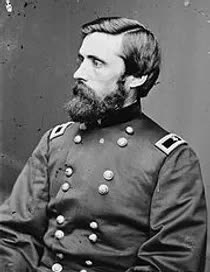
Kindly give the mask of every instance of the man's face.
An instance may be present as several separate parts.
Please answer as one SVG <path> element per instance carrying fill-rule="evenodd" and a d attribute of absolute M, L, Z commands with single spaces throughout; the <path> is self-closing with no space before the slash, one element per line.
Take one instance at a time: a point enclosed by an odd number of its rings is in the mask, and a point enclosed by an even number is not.
<path fill-rule="evenodd" d="M 79 67 L 74 74 L 74 79 L 78 80 L 84 83 L 87 87 L 92 88 L 97 96 L 102 99 L 111 93 L 116 89 L 119 78 L 123 75 L 125 71 L 125 67 L 123 59 L 120 57 L 122 42 L 122 35 L 112 35 L 103 33 L 95 32 L 85 37 L 80 48 L 78 56 L 80 63 Z"/>
<path fill-rule="evenodd" d="M 120 57 L 122 41 L 122 35 L 113 36 L 113 35 L 95 32 L 86 36 L 79 51 L 78 57 L 80 61 L 80 66 L 74 74 L 74 78 L 76 83 L 73 89 L 73 98 L 66 104 L 66 108 L 72 120 L 75 121 L 90 123 L 104 116 L 108 112 L 122 107 L 127 97 L 128 87 L 126 87 L 125 80 L 123 76 L 125 72 L 125 67 L 123 59 Z"/>

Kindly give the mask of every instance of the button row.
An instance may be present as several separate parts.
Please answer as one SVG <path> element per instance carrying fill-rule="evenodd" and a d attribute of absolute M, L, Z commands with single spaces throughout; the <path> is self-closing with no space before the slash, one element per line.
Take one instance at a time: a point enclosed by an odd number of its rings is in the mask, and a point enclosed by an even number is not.
<path fill-rule="evenodd" d="M 103 176 L 105 180 L 112 180 L 114 176 L 114 173 L 110 170 L 106 170 L 105 172 L 104 170 Z M 73 169 L 71 167 L 67 167 L 65 171 L 66 177 L 71 177 L 73 173 Z"/>
<path fill-rule="evenodd" d="M 65 174 L 67 178 L 70 178 L 72 176 L 73 172 L 73 168 L 71 167 L 67 167 L 65 170 Z M 68 182 L 64 182 L 61 187 L 61 188 L 63 192 L 67 192 L 71 187 L 71 186 Z"/>
<path fill-rule="evenodd" d="M 63 266 L 59 263 L 56 263 L 52 265 L 52 271 L 55 272 L 61 272 L 63 270 Z M 86 259 L 85 264 L 90 267 L 91 265 L 92 267 L 93 263 L 91 260 L 87 260 Z M 81 272 L 87 272 L 87 270 L 86 269 L 82 269 L 82 270 L 79 271 Z"/>
<path fill-rule="evenodd" d="M 54 272 L 61 272 L 63 269 L 62 265 L 59 263 L 55 263 L 54 265 L 53 263 L 52 270 Z M 56 230 L 55 234 L 55 238 L 59 240 L 61 240 L 64 236 L 64 232 L 61 230 Z M 88 236 L 89 240 L 94 243 L 96 242 L 98 238 L 96 234 L 93 233 Z M 56 222 L 59 224 L 63 223 L 65 219 L 64 216 L 60 215 L 58 217 L 57 215 Z M 97 229 L 98 227 L 98 223 L 94 221 L 93 221 L 88 225 L 93 229 Z M 56 256 L 58 259 L 62 260 L 64 257 L 63 253 L 57 253 Z M 93 264 L 94 263 L 90 260 L 86 260 L 85 263 L 88 267 L 92 266 Z M 87 270 L 83 269 L 79 272 L 87 272 Z"/>
<path fill-rule="evenodd" d="M 124 137 L 120 137 L 117 141 L 118 146 L 123 147 L 127 146 L 128 142 L 128 140 Z M 80 144 L 82 141 L 82 137 L 80 135 L 76 135 L 74 138 L 74 143 L 76 144 Z M 104 143 L 104 139 L 102 140 L 101 138 L 99 142 L 102 143 Z"/>
<path fill-rule="evenodd" d="M 105 180 L 110 181 L 114 178 L 114 174 L 113 171 L 109 170 L 105 170 L 107 171 L 104 171 L 103 176 Z M 98 192 L 103 195 L 108 193 L 109 190 L 107 185 L 103 184 L 101 184 L 98 189 Z M 70 189 L 71 185 L 67 182 L 66 182 L 62 184 L 61 188 L 63 192 L 67 192 Z M 71 167 L 67 167 L 69 168 L 66 168 L 65 172 L 67 177 L 70 177 L 73 173 L 73 169 Z M 63 218 L 59 217 L 61 218 L 58 218 L 58 224 L 61 221 L 60 225 L 61 224 L 63 223 Z"/>
<path fill-rule="evenodd" d="M 54 265 L 53 263 L 52 270 L 54 272 L 61 272 L 63 270 L 63 266 L 59 263 L 55 263 Z M 85 263 L 87 266 L 92 266 L 93 264 L 94 263 L 90 260 L 86 260 Z M 82 269 L 82 270 L 79 271 L 81 272 L 87 272 L 87 270 L 86 269 Z"/>
<path fill-rule="evenodd" d="M 63 270 L 63 266 L 59 263 L 55 263 L 54 265 L 53 263 L 52 270 L 54 272 L 61 272 Z M 91 265 L 92 267 L 93 263 L 91 260 L 87 260 L 86 259 L 85 264 L 90 267 Z M 82 269 L 82 270 L 79 271 L 81 272 L 87 272 L 87 270 L 86 269 Z"/>
<path fill-rule="evenodd" d="M 55 234 L 55 238 L 59 239 L 59 240 L 63 238 L 64 236 L 64 232 L 61 230 L 56 230 Z M 56 218 L 56 222 L 59 224 L 62 224 L 65 220 L 64 216 L 60 215 Z M 91 227 L 89 228 L 96 229 L 98 228 L 98 226 L 97 222 L 93 222 L 95 221 L 91 222 L 89 226 Z M 89 237 L 89 239 L 93 241 L 93 242 L 97 240 L 97 236 L 95 234 L 91 234 Z"/>
<path fill-rule="evenodd" d="M 124 137 L 120 137 L 117 141 L 118 146 L 123 147 L 127 146 L 128 142 L 128 140 Z M 128 125 L 125 129 L 125 131 L 128 135 L 132 135 L 134 134 L 134 130 L 133 127 L 129 126 Z M 82 138 L 81 135 L 77 135 L 74 137 L 74 141 L 76 144 L 80 144 L 82 142 Z M 86 130 L 87 128 L 85 124 L 80 124 L 80 130 Z M 99 142 L 100 143 L 104 143 L 104 139 L 102 137 Z"/>
<path fill-rule="evenodd" d="M 98 190 L 99 194 L 104 195 L 108 193 L 109 191 L 109 189 L 107 185 L 105 184 L 101 184 L 100 186 L 99 184 Z M 70 188 L 70 184 L 66 182 L 61 186 L 63 192 L 67 192 Z M 60 219 L 59 217 L 58 221 L 62 221 L 61 217 Z M 61 224 L 64 222 L 60 223 Z"/>
<path fill-rule="evenodd" d="M 129 126 L 128 125 L 125 129 L 125 132 L 130 135 L 133 135 L 134 134 L 134 130 L 133 127 Z M 81 123 L 79 127 L 81 131 L 82 130 L 86 130 L 87 128 L 86 124 L 85 123 Z"/>
<path fill-rule="evenodd" d="M 109 189 L 107 185 L 105 184 L 101 184 L 98 188 L 98 192 L 102 195 L 108 194 L 109 190 Z M 114 178 L 114 174 L 111 170 L 108 170 L 104 171 L 103 176 L 105 180 L 110 181 Z M 128 140 L 124 137 L 120 137 L 117 141 L 118 146 L 123 147 L 127 146 L 128 142 Z M 61 272 L 63 269 L 62 265 L 58 263 L 54 263 L 52 267 L 52 271 L 55 272 Z M 64 236 L 64 232 L 61 230 L 56 230 L 55 234 L 55 238 L 59 240 L 61 240 Z M 67 178 L 71 177 L 73 173 L 73 169 L 71 167 L 67 167 L 65 171 L 65 174 Z M 56 223 L 60 225 L 64 223 L 65 219 L 63 215 L 58 215 L 56 219 Z M 61 189 L 65 192 L 67 192 L 70 188 L 70 183 L 66 182 L 62 184 Z M 96 242 L 98 238 L 96 234 L 92 233 L 88 237 L 90 241 L 94 243 Z M 127 126 L 125 130 L 125 132 L 129 135 L 130 135 L 134 134 L 134 130 L 131 126 Z M 82 138 L 79 134 L 74 137 L 74 141 L 77 145 L 78 144 L 82 142 Z M 98 226 L 97 222 L 92 221 L 89 226 L 93 229 L 97 229 L 99 227 Z M 56 255 L 61 261 L 64 257 L 62 253 L 57 253 Z M 93 262 L 90 260 L 86 260 L 85 263 L 88 266 L 92 266 Z M 80 127 L 81 130 L 85 130 L 86 126 L 83 124 L 81 124 Z M 87 269 L 83 269 L 79 272 L 87 272 Z M 104 138 L 102 142 L 100 139 L 100 143 L 104 143 Z"/>

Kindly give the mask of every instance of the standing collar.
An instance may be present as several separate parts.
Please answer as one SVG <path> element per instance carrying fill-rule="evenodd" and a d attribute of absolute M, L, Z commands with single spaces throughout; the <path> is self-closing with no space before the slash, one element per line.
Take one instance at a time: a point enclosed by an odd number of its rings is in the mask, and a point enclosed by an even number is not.
<path fill-rule="evenodd" d="M 128 106 L 113 111 L 104 116 L 102 119 L 98 120 L 98 123 L 99 127 L 104 127 L 114 125 L 120 123 L 124 123 L 131 120 L 135 118 L 141 114 L 141 107 L 140 103 L 136 102 Z"/>

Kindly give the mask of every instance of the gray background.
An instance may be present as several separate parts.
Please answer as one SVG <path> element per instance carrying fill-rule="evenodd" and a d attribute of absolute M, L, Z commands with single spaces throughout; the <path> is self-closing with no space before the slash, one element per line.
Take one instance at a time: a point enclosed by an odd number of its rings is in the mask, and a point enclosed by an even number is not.
<path fill-rule="evenodd" d="M 144 111 L 164 127 L 184 137 L 197 153 L 200 159 L 207 195 L 208 203 L 210 199 L 210 151 L 209 147 L 210 125 L 209 115 L 210 107 L 210 14 L 210 0 L 135 0 L 114 0 L 101 1 L 97 0 L 32 0 L 28 1 L 10 0 L 13 10 L 10 14 L 6 9 L 5 1 L 1 0 L 0 5 L 0 201 L 2 202 L 9 194 L 18 174 L 42 135 L 46 130 L 59 123 L 67 121 L 67 117 L 62 108 L 64 103 L 69 97 L 71 90 L 73 72 L 76 68 L 76 62 L 77 50 L 80 44 L 79 28 L 81 24 L 101 16 L 124 16 L 136 19 L 142 22 L 154 32 L 160 41 L 163 57 L 162 70 L 159 82 L 143 102 Z M 210 247 L 208 247 L 207 262 L 210 262 Z"/>

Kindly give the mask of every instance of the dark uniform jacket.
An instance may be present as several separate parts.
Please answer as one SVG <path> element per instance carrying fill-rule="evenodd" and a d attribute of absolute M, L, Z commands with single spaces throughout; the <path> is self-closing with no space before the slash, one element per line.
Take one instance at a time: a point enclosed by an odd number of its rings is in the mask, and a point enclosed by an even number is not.
<path fill-rule="evenodd" d="M 160 127 L 140 111 L 135 104 L 104 118 L 96 127 L 88 129 L 82 124 L 69 122 L 55 127 L 44 135 L 19 176 L 10 197 L 0 208 L 0 271 L 15 272 L 43 272 L 47 271 L 60 272 L 122 272 L 126 271 L 153 272 L 204 272 L 206 241 L 206 207 L 204 191 L 198 159 L 193 151 L 184 140 L 174 134 L 170 134 Z"/>

